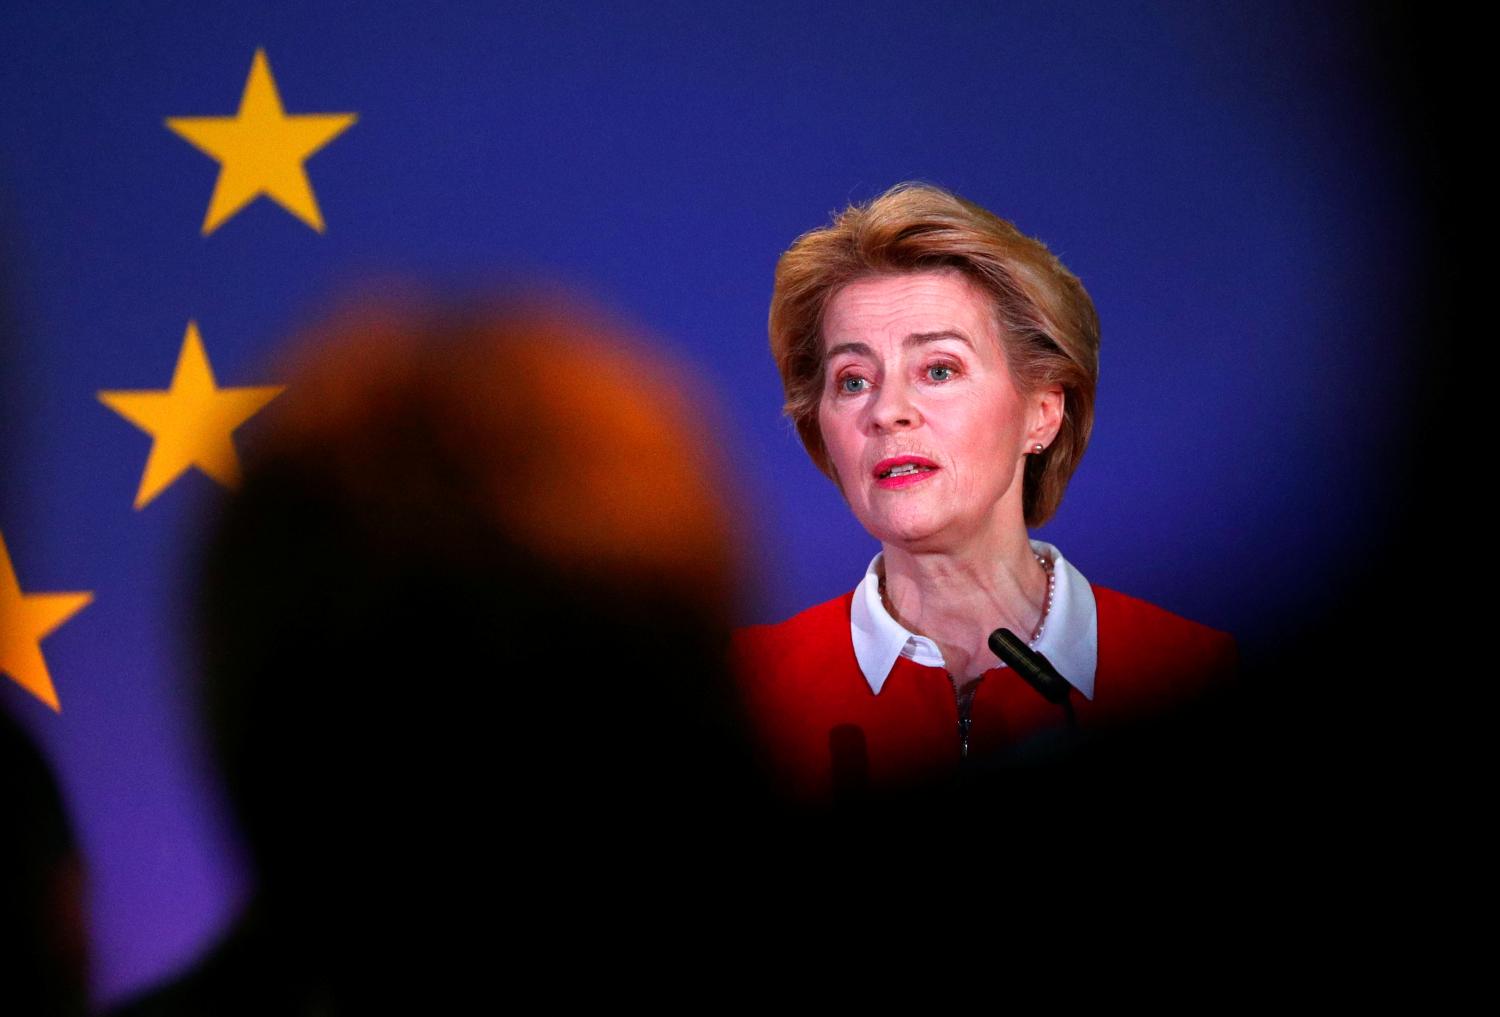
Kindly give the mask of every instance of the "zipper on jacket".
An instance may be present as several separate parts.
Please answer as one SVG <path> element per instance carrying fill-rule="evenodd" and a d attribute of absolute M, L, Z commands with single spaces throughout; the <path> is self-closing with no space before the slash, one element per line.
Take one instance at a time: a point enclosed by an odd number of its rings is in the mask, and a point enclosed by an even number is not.
<path fill-rule="evenodd" d="M 949 674 L 953 686 L 957 703 L 958 714 L 957 729 L 961 759 L 966 760 L 969 754 L 970 734 L 972 723 L 972 707 L 976 692 L 982 678 L 977 679 L 961 691 L 956 678 Z"/>

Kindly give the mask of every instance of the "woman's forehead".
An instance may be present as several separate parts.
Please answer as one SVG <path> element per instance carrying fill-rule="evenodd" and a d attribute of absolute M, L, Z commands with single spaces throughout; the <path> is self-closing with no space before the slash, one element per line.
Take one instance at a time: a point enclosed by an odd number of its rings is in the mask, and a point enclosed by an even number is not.
<path fill-rule="evenodd" d="M 945 268 L 914 272 L 866 276 L 848 283 L 833 294 L 825 311 L 822 333 L 824 351 L 848 342 L 894 341 L 900 342 L 914 336 L 933 336 L 946 332 L 956 332 L 980 346 L 980 339 L 998 340 L 998 331 L 991 302 L 985 292 L 957 269 Z"/>

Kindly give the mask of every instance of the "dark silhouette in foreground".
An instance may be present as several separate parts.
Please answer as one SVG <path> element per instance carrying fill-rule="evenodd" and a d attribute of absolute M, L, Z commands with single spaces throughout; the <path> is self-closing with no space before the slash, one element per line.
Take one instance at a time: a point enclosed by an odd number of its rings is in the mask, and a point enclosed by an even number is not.
<path fill-rule="evenodd" d="M 662 359 L 635 352 L 617 331 L 583 318 L 523 309 L 482 316 L 448 312 L 366 316 L 344 321 L 299 359 L 205 557 L 202 627 L 206 716 L 258 874 L 259 892 L 247 916 L 193 973 L 124 1007 L 122 1014 L 459 1012 L 496 991 L 507 941 L 521 935 L 540 964 L 564 965 L 573 947 L 549 939 L 618 927 L 623 950 L 637 947 L 631 927 L 647 909 L 691 907 L 730 844 L 744 842 L 758 796 L 723 659 L 734 590 L 728 515 L 708 481 L 715 468 Z"/>

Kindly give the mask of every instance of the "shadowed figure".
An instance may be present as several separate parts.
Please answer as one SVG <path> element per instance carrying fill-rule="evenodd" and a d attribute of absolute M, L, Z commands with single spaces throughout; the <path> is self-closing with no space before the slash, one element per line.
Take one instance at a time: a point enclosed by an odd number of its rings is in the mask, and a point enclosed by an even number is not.
<path fill-rule="evenodd" d="M 729 516 L 709 482 L 715 463 L 675 385 L 678 366 L 634 349 L 615 329 L 584 318 L 524 308 L 483 315 L 447 312 L 366 315 L 337 323 L 299 356 L 205 557 L 202 629 L 207 718 L 258 875 L 259 893 L 243 923 L 192 975 L 126 1007 L 122 1013 L 357 1013 L 410 1004 L 415 1012 L 492 992 L 517 935 L 538 964 L 566 966 L 577 936 L 633 923 L 644 908 L 691 908 L 707 870 L 754 825 L 755 783 L 722 660 L 735 586 Z M 622 933 L 620 950 L 644 947 Z"/>

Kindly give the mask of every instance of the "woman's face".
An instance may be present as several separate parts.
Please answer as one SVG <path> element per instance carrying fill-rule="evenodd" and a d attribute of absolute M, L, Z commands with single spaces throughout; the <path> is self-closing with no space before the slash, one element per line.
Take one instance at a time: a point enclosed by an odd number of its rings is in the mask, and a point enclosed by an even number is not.
<path fill-rule="evenodd" d="M 915 550 L 962 550 L 1015 526 L 1023 532 L 1022 487 L 1024 456 L 1036 441 L 1047 445 L 1055 435 L 1062 411 L 1062 391 L 1056 387 L 1027 396 L 1018 391 L 1007 367 L 992 306 L 983 293 L 954 269 L 865 278 L 838 290 L 826 310 L 823 333 L 826 376 L 818 414 L 822 436 L 843 492 L 860 523 L 881 542 Z"/>

